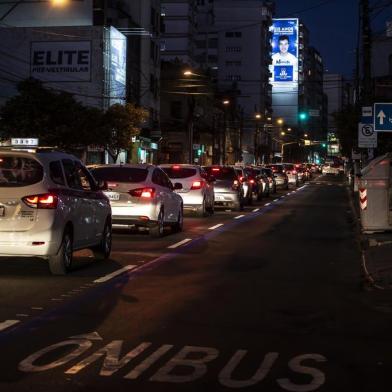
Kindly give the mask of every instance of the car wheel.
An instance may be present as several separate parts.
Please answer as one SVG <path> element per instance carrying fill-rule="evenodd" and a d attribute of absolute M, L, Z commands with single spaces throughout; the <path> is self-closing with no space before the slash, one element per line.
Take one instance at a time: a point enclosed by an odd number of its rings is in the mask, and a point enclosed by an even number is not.
<path fill-rule="evenodd" d="M 150 236 L 157 238 L 159 238 L 163 236 L 164 232 L 164 213 L 163 209 L 161 209 L 158 216 L 157 222 L 154 226 L 150 227 L 149 232 Z"/>
<path fill-rule="evenodd" d="M 95 258 L 105 260 L 109 258 L 110 256 L 112 245 L 112 231 L 110 221 L 107 221 L 104 228 L 101 241 L 99 245 L 98 245 L 92 249 Z"/>
<path fill-rule="evenodd" d="M 178 218 L 176 223 L 173 226 L 173 231 L 176 232 L 181 232 L 183 229 L 183 208 L 182 205 L 178 214 Z"/>
<path fill-rule="evenodd" d="M 207 212 L 206 201 L 207 200 L 203 199 L 203 202 L 201 206 L 197 208 L 196 215 L 200 217 L 205 217 L 207 216 Z"/>
<path fill-rule="evenodd" d="M 73 240 L 72 235 L 70 230 L 66 230 L 63 236 L 62 242 L 59 250 L 57 254 L 49 257 L 49 268 L 52 275 L 64 275 L 71 269 L 73 254 Z"/>

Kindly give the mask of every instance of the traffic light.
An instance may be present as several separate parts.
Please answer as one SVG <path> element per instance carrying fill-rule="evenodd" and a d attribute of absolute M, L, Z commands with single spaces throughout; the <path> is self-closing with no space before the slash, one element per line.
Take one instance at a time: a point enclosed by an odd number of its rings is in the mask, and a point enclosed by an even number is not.
<path fill-rule="evenodd" d="M 299 115 L 299 119 L 302 121 L 306 121 L 308 118 L 308 113 L 306 112 L 300 112 Z"/>
<path fill-rule="evenodd" d="M 327 145 L 326 143 L 322 143 L 321 145 L 324 149 L 325 147 L 326 149 Z"/>
<path fill-rule="evenodd" d="M 197 156 L 200 157 L 202 155 L 202 151 L 203 150 L 199 149 L 197 151 Z"/>

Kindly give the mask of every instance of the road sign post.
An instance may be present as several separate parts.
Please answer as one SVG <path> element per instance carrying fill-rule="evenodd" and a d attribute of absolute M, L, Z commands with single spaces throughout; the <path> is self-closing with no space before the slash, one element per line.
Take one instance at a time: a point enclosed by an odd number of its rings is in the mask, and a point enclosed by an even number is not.
<path fill-rule="evenodd" d="M 358 147 L 361 148 L 376 148 L 377 146 L 377 139 L 378 141 L 377 133 L 375 132 L 372 124 L 367 124 L 359 123 L 358 128 Z"/>

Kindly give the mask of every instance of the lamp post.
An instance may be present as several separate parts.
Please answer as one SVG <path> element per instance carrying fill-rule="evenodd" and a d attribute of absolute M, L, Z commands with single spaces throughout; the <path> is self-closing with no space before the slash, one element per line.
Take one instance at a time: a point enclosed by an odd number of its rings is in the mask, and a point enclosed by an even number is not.
<path fill-rule="evenodd" d="M 259 121 L 257 120 L 261 120 L 262 117 L 260 113 L 256 113 L 255 116 L 256 122 L 256 126 L 254 138 L 254 150 L 255 160 L 255 164 L 258 164 L 260 160 L 259 147 L 259 133 L 260 135 L 259 128 Z"/>
<path fill-rule="evenodd" d="M 227 133 L 227 109 L 226 109 L 230 104 L 230 100 L 226 99 L 225 98 L 222 102 L 223 106 L 223 129 L 222 142 L 220 160 L 220 164 L 225 166 L 226 162 L 226 153 Z"/>

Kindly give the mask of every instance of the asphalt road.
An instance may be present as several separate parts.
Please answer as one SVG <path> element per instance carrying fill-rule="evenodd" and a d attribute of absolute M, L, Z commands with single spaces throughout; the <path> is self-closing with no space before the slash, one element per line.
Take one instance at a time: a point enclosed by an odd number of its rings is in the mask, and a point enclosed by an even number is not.
<path fill-rule="evenodd" d="M 32 260 L 3 260 L 0 265 L 0 391 L 121 391 L 222 391 L 236 389 L 275 391 L 389 391 L 392 385 L 391 314 L 388 307 L 373 307 L 368 293 L 360 289 L 360 258 L 347 191 L 341 179 L 322 177 L 294 192 L 282 193 L 240 213 L 220 212 L 209 218 L 186 218 L 184 232 L 153 240 L 145 234 L 124 232 L 116 233 L 112 258 L 109 262 L 94 261 L 87 252 L 77 255 L 74 270 L 67 277 L 51 277 L 44 262 Z"/>

